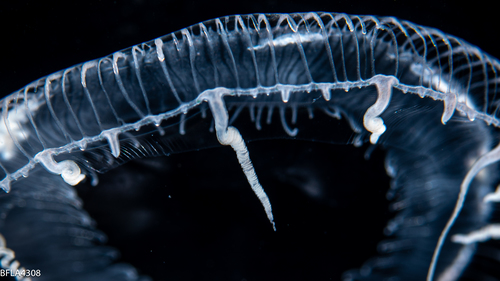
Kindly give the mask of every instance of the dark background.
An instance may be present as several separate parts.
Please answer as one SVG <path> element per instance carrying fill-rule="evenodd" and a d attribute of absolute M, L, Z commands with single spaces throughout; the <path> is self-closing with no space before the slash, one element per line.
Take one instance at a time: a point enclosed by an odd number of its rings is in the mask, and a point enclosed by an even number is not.
<path fill-rule="evenodd" d="M 368 258 L 376 253 L 376 244 L 383 238 L 382 231 L 386 219 L 393 214 L 384 213 L 388 206 L 381 206 L 381 218 L 372 240 L 364 239 L 367 235 L 360 219 L 373 220 L 380 213 L 367 204 L 359 217 L 350 217 L 352 209 L 343 209 L 348 203 L 338 201 L 332 193 L 332 201 L 304 201 L 298 190 L 271 190 L 269 195 L 275 210 L 279 236 L 273 235 L 259 205 L 247 203 L 253 195 L 243 179 L 240 184 L 245 195 L 236 194 L 239 200 L 225 199 L 209 190 L 200 190 L 195 187 L 162 191 L 160 187 L 150 189 L 149 194 L 125 194 L 110 201 L 127 200 L 127 196 L 140 198 L 148 204 L 156 204 L 173 219 L 161 222 L 154 237 L 148 237 L 149 241 L 127 240 L 121 241 L 120 232 L 132 235 L 141 219 L 140 212 L 113 219 L 121 228 L 108 220 L 98 221 L 98 226 L 110 236 L 110 243 L 121 249 L 124 261 L 133 263 L 144 273 L 157 276 L 165 275 L 173 280 L 340 280 L 340 272 L 359 266 Z M 161 36 L 204 20 L 231 14 L 320 11 L 393 16 L 419 24 L 433 27 L 462 38 L 495 56 L 499 57 L 496 10 L 489 1 L 482 0 L 459 4 L 455 1 L 312 1 L 148 1 L 144 0 L 108 1 L 34 1 L 2 1 L 0 8 L 1 53 L 0 62 L 0 95 L 7 95 L 34 80 L 75 64 L 107 55 L 115 51 Z M 226 149 L 227 158 L 222 158 L 220 152 L 198 156 L 188 154 L 162 162 L 141 163 L 125 169 L 140 171 L 151 176 L 165 176 L 158 165 L 171 165 L 168 177 L 188 178 L 192 181 L 201 177 L 206 185 L 217 185 L 217 179 L 229 174 L 242 175 L 231 149 Z M 298 166 L 312 170 L 332 161 L 332 157 L 345 162 L 345 184 L 364 186 L 371 182 L 353 184 L 354 177 L 358 180 L 369 179 L 368 171 L 384 175 L 382 164 L 363 160 L 363 150 L 336 152 L 324 152 L 329 146 L 308 148 L 319 155 Z M 287 164 L 302 158 L 287 158 L 272 152 L 288 145 L 275 144 L 259 150 L 250 146 L 250 152 L 259 172 L 258 155 L 265 155 L 272 160 L 277 170 L 289 175 L 293 170 L 286 170 Z M 335 235 L 347 228 L 354 229 L 359 234 L 357 248 Z M 327 216 L 332 204 L 341 210 L 337 223 L 316 227 L 336 215 Z M 226 161 L 234 161 L 227 165 L 232 170 L 218 169 L 219 176 L 205 170 L 201 167 L 219 166 Z M 297 185 L 296 181 L 279 178 L 275 182 L 268 178 L 264 188 L 282 183 Z M 384 198 L 386 189 L 382 189 L 357 202 L 363 204 L 376 196 Z M 318 170 L 318 175 L 324 183 L 335 177 L 326 170 Z M 89 206 L 111 206 L 109 201 L 85 202 Z M 139 243 L 139 248 L 129 252 L 121 247 Z M 121 172 L 121 189 L 127 186 L 128 177 Z M 231 193 L 233 186 L 217 188 L 225 193 Z M 97 219 L 97 213 L 113 211 L 101 208 L 91 215 Z M 286 191 L 286 202 L 275 202 Z M 150 252 L 152 244 L 161 244 L 160 248 Z M 97 195 L 83 191 L 81 195 L 91 197 Z M 121 212 L 120 206 L 113 205 L 115 212 Z M 172 200 L 165 204 L 167 195 L 172 195 Z M 163 232 L 166 225 L 173 231 Z M 100 181 L 104 183 L 109 179 L 102 177 Z M 298 151 L 302 149 L 300 145 L 293 148 Z M 121 206 L 130 211 L 130 206 Z"/>

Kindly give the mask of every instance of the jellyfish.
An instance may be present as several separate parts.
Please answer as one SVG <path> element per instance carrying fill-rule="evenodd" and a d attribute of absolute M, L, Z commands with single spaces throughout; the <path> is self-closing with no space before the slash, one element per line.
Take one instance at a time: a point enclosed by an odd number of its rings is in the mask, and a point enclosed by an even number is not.
<path fill-rule="evenodd" d="M 94 204 L 98 213 L 119 213 L 121 225 L 117 232 L 149 257 L 156 255 L 144 233 L 182 232 L 185 239 L 196 235 L 189 223 L 204 217 L 206 204 L 220 208 L 217 227 L 234 234 L 220 237 L 209 230 L 199 235 L 210 241 L 260 235 L 240 227 L 248 218 L 226 207 L 252 201 L 251 215 L 264 226 L 262 231 L 279 245 L 279 235 L 306 223 L 288 220 L 279 207 L 288 204 L 301 216 L 305 204 L 331 208 L 336 223 L 318 235 L 329 237 L 332 251 L 362 259 L 356 269 L 343 270 L 342 280 L 458 280 L 479 275 L 498 277 L 494 269 L 481 270 L 481 259 L 496 260 L 496 240 L 500 235 L 494 212 L 498 199 L 496 167 L 499 157 L 497 108 L 498 60 L 459 38 L 428 27 L 390 17 L 362 16 L 320 12 L 287 14 L 253 14 L 222 17 L 196 24 L 156 39 L 57 72 L 36 80 L 1 100 L 0 144 L 0 185 L 5 193 L 0 196 L 1 267 L 6 271 L 26 273 L 17 280 L 152 280 L 145 273 L 119 258 L 120 252 L 106 243 L 107 235 L 99 229 L 117 222 L 94 223 L 89 207 Z M 372 207 L 368 202 L 387 207 L 382 234 L 370 255 L 344 252 L 357 250 L 352 244 L 344 246 L 337 233 L 363 240 L 370 226 Z M 345 145 L 363 150 L 361 158 L 380 157 L 383 168 L 374 174 L 387 174 L 387 186 L 383 187 L 368 173 L 353 172 L 348 183 L 338 180 L 355 154 Z M 198 192 L 202 193 L 190 219 L 164 220 L 162 216 L 176 216 L 177 196 L 189 200 Z M 179 241 L 162 239 L 159 258 L 165 265 L 149 265 L 165 271 L 159 278 L 170 278 L 172 256 L 167 253 Z M 284 275 L 257 277 L 250 269 L 222 272 L 217 278 L 237 279 L 258 278 L 282 279 Z M 252 246 L 257 252 L 265 247 L 272 260 L 282 259 L 294 246 L 282 250 L 266 241 Z M 221 259 L 205 258 L 206 266 L 245 259 L 233 249 Z M 194 162 L 182 160 L 188 154 L 225 147 Z M 268 147 L 255 154 L 260 140 L 286 139 L 277 147 Z M 289 144 L 306 140 L 329 145 L 320 149 Z M 311 276 L 298 265 L 287 278 Z M 182 259 L 196 258 L 196 248 L 178 252 Z M 171 211 L 161 216 L 148 205 L 157 200 L 161 202 L 158 208 Z M 183 278 L 198 278 L 203 270 L 189 272 L 186 265 Z M 110 201 L 82 201 L 93 193 Z M 199 169 L 180 173 L 183 165 L 199 165 Z M 300 219 L 317 223 L 321 220 L 308 214 Z M 221 193 L 230 194 L 238 190 L 242 195 L 222 199 Z M 307 158 L 314 151 L 325 158 Z M 273 261 L 256 265 L 264 270 Z M 333 264 L 313 264 L 318 267 L 337 267 Z M 367 219 L 352 218 L 356 211 Z M 309 248 L 323 246 L 311 240 Z M 333 152 L 326 147 L 344 145 Z M 144 198 L 138 206 L 133 199 Z M 206 243 L 197 243 L 198 248 L 207 247 Z M 284 149 L 285 156 L 274 153 Z M 245 261 L 251 269 L 254 261 Z"/>

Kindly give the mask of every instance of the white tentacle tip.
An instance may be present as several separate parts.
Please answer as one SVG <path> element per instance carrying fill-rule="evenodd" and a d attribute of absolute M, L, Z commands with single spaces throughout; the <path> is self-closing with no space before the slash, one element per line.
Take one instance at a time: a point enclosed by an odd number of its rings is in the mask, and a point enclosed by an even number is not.
<path fill-rule="evenodd" d="M 483 200 L 483 202 L 500 202 L 500 192 L 493 192 L 495 193 L 490 193 L 485 196 Z"/>
<path fill-rule="evenodd" d="M 372 144 L 376 144 L 380 136 L 386 131 L 386 127 L 381 117 L 374 117 L 372 118 L 366 118 L 365 121 L 365 128 L 372 133 L 370 137 L 370 141 Z"/>
<path fill-rule="evenodd" d="M 79 184 L 84 178 L 85 180 L 85 175 L 81 173 L 81 169 L 74 161 L 70 160 L 65 160 L 58 163 L 54 160 L 50 151 L 46 150 L 39 153 L 35 156 L 35 160 L 40 163 L 50 172 L 54 174 L 61 175 L 61 176 L 65 182 L 73 186 Z"/>
<path fill-rule="evenodd" d="M 481 242 L 485 242 L 491 239 L 500 239 L 500 224 L 492 224 L 484 227 L 478 230 L 471 232 L 467 234 L 457 234 L 452 236 L 451 240 L 456 243 L 465 244 L 471 244 Z"/>
<path fill-rule="evenodd" d="M 84 179 L 85 179 L 85 175 L 81 173 L 81 171 L 78 165 L 74 162 L 70 160 L 65 160 L 58 164 L 60 164 L 64 167 L 62 172 L 61 175 L 65 182 L 73 186 L 77 185 L 79 183 Z"/>

